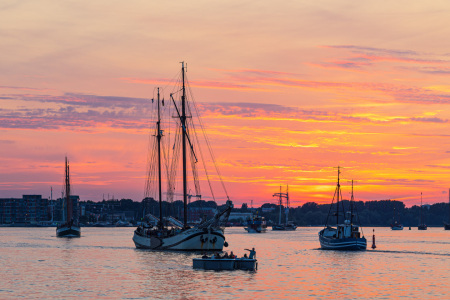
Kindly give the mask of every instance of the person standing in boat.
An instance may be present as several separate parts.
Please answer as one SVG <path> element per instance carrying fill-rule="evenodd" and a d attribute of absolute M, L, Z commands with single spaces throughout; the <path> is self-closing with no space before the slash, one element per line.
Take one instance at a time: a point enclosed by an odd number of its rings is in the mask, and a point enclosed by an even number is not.
<path fill-rule="evenodd" d="M 250 252 L 249 255 L 249 259 L 255 259 L 256 257 L 256 253 L 255 248 L 252 248 L 252 250 L 246 249 L 244 249 Z"/>

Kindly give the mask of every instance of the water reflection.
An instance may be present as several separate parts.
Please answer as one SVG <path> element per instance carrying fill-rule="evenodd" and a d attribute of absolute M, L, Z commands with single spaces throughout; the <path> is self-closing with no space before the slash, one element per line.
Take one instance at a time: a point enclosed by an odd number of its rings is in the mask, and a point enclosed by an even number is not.
<path fill-rule="evenodd" d="M 136 249 L 131 241 L 132 230 L 125 228 L 85 228 L 81 238 L 73 239 L 56 238 L 54 228 L 0 228 L 0 263 L 3 269 L 2 286 L 0 290 L 0 298 L 7 299 L 20 295 L 29 299 L 81 297 L 86 298 L 181 299 L 213 299 L 260 298 L 264 299 L 283 298 L 356 298 L 361 299 L 406 297 L 411 298 L 445 298 L 450 292 L 447 284 L 449 279 L 448 262 L 450 251 L 449 232 L 432 228 L 425 233 L 416 231 L 392 231 L 388 228 L 377 228 L 377 249 L 358 252 L 341 252 L 317 250 L 319 246 L 317 234 L 320 228 L 299 228 L 294 232 L 268 232 L 264 234 L 248 234 L 241 228 L 227 228 L 227 239 L 230 245 L 228 249 L 241 256 L 245 253 L 244 248 L 256 248 L 259 264 L 257 272 L 239 271 L 205 271 L 192 269 L 192 259 L 200 253 L 161 252 Z"/>

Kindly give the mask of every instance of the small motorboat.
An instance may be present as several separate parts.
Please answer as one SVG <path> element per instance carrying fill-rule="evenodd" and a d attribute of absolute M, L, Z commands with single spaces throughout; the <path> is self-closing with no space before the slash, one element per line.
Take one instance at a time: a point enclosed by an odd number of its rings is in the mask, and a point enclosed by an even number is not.
<path fill-rule="evenodd" d="M 251 252 L 248 258 L 246 254 L 244 257 L 238 258 L 236 256 L 225 253 L 225 255 L 221 256 L 217 253 L 209 257 L 210 256 L 205 255 L 200 258 L 193 258 L 193 269 L 216 270 L 250 270 L 252 271 L 257 269 L 257 260 L 255 257 L 256 253 L 254 249 L 251 250 L 245 249 Z"/>

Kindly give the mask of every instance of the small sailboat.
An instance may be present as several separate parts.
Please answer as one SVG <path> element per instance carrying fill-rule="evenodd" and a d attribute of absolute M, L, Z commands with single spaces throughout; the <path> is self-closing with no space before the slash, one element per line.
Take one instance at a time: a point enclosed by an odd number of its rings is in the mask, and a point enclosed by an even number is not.
<path fill-rule="evenodd" d="M 182 62 L 181 76 L 182 86 L 176 93 L 181 93 L 181 103 L 177 106 L 175 99 L 170 95 L 178 121 L 176 127 L 177 133 L 176 144 L 171 148 L 173 151 L 171 161 L 165 163 L 173 168 L 165 172 L 168 185 L 167 194 L 168 198 L 173 197 L 174 181 L 179 156 L 176 150 L 182 148 L 181 156 L 182 160 L 183 198 L 183 206 L 184 218 L 183 223 L 171 216 L 163 217 L 162 198 L 162 155 L 167 161 L 168 154 L 161 147 L 161 141 L 163 137 L 163 131 L 161 127 L 161 119 L 160 104 L 164 105 L 164 99 L 161 101 L 158 87 L 156 134 L 156 141 L 152 157 L 153 161 L 149 162 L 149 177 L 147 183 L 147 193 L 158 191 L 159 203 L 159 218 L 154 217 L 157 221 L 157 226 L 146 224 L 139 225 L 134 232 L 132 240 L 137 248 L 157 250 L 200 251 L 220 251 L 228 245 L 225 240 L 224 229 L 233 205 L 229 197 L 223 210 L 216 213 L 212 219 L 203 220 L 200 224 L 190 227 L 187 222 L 187 206 L 188 196 L 187 173 L 187 160 L 191 160 L 194 180 L 198 176 L 195 167 L 197 159 L 192 142 L 198 140 L 190 137 L 190 133 L 195 132 L 195 126 L 187 121 L 192 119 L 187 113 L 192 111 L 187 100 L 187 96 L 185 84 L 185 69 L 184 62 Z M 194 182 L 197 195 L 201 195 L 198 182 Z M 225 187 L 220 174 L 218 174 L 225 192 Z M 158 187 L 153 186 L 154 182 L 158 182 Z M 152 177 L 157 174 L 157 179 Z"/>
<path fill-rule="evenodd" d="M 288 220 L 289 214 L 289 197 L 288 188 L 287 186 L 286 193 L 282 193 L 281 186 L 280 187 L 280 192 L 273 195 L 273 197 L 279 197 L 279 223 L 272 226 L 272 230 L 277 231 L 295 231 L 297 227 L 293 222 L 289 222 Z M 284 198 L 286 199 L 286 203 L 285 214 L 286 219 L 284 224 L 282 224 L 282 216 L 281 218 L 282 212 L 282 199 Z"/>
<path fill-rule="evenodd" d="M 393 221 L 393 223 L 391 225 L 391 229 L 394 230 L 403 230 L 403 225 L 399 222 L 397 221 L 396 216 L 396 212 L 395 214 L 396 210 L 394 206 Z"/>
<path fill-rule="evenodd" d="M 354 209 L 353 204 L 354 200 L 353 191 L 353 179 L 352 182 L 352 191 L 350 205 L 350 211 L 346 212 L 345 219 L 343 224 L 339 224 L 339 214 L 344 211 L 343 205 L 340 213 L 340 204 L 342 204 L 342 195 L 340 185 L 340 167 L 338 167 L 338 177 L 336 189 L 324 229 L 319 232 L 319 240 L 322 249 L 329 250 L 366 250 L 367 246 L 367 241 L 362 232 L 360 226 L 353 224 L 354 218 Z M 336 216 L 336 228 L 332 227 L 328 225 L 331 210 L 333 206 L 334 200 L 336 198 L 336 211 L 334 215 Z"/>
<path fill-rule="evenodd" d="M 420 214 L 420 218 L 418 228 L 418 230 L 427 230 L 427 225 L 424 223 L 423 218 L 423 214 L 422 210 L 423 212 L 422 197 L 422 191 L 421 194 L 421 201 Z"/>
<path fill-rule="evenodd" d="M 65 198 L 64 196 L 65 202 L 65 223 L 58 225 L 56 231 L 57 237 L 79 237 L 81 232 L 80 227 L 78 224 L 78 220 L 73 216 L 73 204 L 72 200 L 70 196 L 71 192 L 70 186 L 70 182 L 69 163 L 67 157 L 65 159 L 65 179 L 64 190 Z"/>
<path fill-rule="evenodd" d="M 444 224 L 444 229 L 446 230 L 450 230 L 450 188 L 449 190 L 449 213 L 448 220 L 447 224 L 445 221 Z"/>

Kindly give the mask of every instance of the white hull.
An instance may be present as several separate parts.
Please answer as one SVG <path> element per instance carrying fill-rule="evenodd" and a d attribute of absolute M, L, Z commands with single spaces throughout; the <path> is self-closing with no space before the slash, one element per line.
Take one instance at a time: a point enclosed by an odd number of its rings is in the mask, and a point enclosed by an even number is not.
<path fill-rule="evenodd" d="M 222 251 L 225 242 L 225 238 L 223 234 L 222 230 L 213 230 L 209 232 L 202 229 L 192 228 L 181 232 L 173 236 L 162 238 L 155 236 L 143 236 L 134 232 L 133 238 L 136 248 L 158 250 L 192 251 Z"/>

